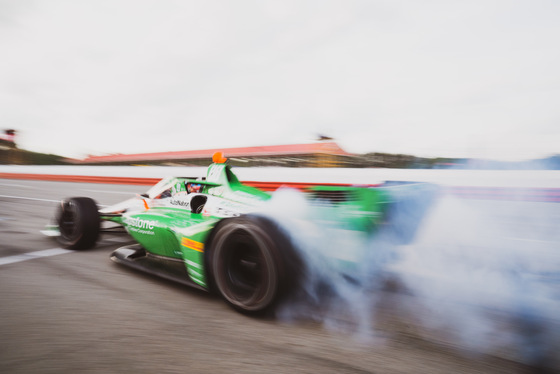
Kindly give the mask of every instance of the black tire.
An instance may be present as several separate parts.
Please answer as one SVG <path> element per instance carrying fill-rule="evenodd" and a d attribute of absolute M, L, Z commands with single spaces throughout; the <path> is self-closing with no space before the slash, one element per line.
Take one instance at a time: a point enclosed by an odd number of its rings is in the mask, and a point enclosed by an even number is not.
<path fill-rule="evenodd" d="M 213 232 L 207 252 L 206 262 L 213 288 L 233 308 L 245 314 L 261 314 L 273 310 L 277 304 L 296 284 L 299 272 L 298 262 L 293 248 L 287 236 L 271 221 L 263 217 L 250 215 L 223 220 L 219 223 Z"/>
<path fill-rule="evenodd" d="M 100 228 L 100 219 L 96 202 L 90 198 L 84 197 L 75 197 L 61 201 L 56 216 L 56 221 L 59 227 L 60 235 L 57 240 L 63 247 L 71 249 L 88 249 L 94 246 L 99 236 Z"/>

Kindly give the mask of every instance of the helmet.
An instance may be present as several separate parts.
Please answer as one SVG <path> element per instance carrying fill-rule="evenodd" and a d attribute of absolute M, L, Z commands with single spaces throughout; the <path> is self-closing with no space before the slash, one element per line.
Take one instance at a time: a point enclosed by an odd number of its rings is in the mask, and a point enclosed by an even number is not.
<path fill-rule="evenodd" d="M 188 183 L 187 186 L 187 192 L 190 193 L 197 193 L 201 192 L 202 188 L 201 184 L 193 183 Z"/>

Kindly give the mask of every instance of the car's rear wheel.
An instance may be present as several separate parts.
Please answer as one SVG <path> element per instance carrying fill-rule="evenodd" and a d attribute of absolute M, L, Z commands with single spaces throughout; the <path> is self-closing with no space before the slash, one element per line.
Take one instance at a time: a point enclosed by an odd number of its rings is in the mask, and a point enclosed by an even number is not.
<path fill-rule="evenodd" d="M 221 221 L 213 233 L 207 253 L 207 264 L 215 290 L 219 293 L 226 302 L 239 311 L 250 314 L 255 314 L 270 311 L 295 284 L 298 273 L 297 263 L 293 249 L 290 242 L 284 233 L 272 222 L 265 218 L 257 216 L 244 216 Z"/>
<path fill-rule="evenodd" d="M 60 235 L 58 238 L 59 243 L 66 248 L 75 249 L 88 249 L 94 246 L 98 238 L 100 229 L 100 219 L 96 202 L 90 198 L 84 197 L 75 197 L 61 201 L 56 214 L 56 221 L 59 227 Z"/>

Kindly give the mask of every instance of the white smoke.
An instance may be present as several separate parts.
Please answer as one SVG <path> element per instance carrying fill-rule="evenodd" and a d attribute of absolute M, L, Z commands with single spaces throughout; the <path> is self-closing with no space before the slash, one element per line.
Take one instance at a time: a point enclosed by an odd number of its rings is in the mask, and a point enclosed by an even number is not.
<path fill-rule="evenodd" d="M 433 329 L 442 329 L 456 337 L 466 348 L 486 352 L 505 348 L 518 359 L 529 364 L 535 364 L 545 359 L 550 360 L 553 350 L 560 342 L 558 326 L 560 271 L 560 235 L 556 228 L 560 227 L 559 207 L 547 204 L 518 201 L 489 201 L 461 200 L 448 196 L 439 200 L 424 221 L 422 229 L 414 244 L 399 248 L 402 257 L 390 267 L 415 295 L 417 300 L 430 311 L 421 315 L 423 325 Z"/>
<path fill-rule="evenodd" d="M 479 200 L 460 199 L 449 195 L 442 195 L 435 200 L 423 219 L 413 242 L 406 244 L 395 243 L 393 232 L 381 230 L 371 236 L 334 226 L 326 215 L 330 211 L 311 206 L 301 193 L 291 190 L 280 190 L 273 197 L 266 212 L 278 220 L 292 238 L 307 267 L 299 297 L 279 310 L 279 318 L 286 320 L 310 319 L 321 322 L 330 329 L 356 334 L 360 339 L 377 342 L 389 331 L 379 326 L 387 314 L 400 319 L 402 323 L 415 325 L 415 329 L 423 338 L 436 339 L 468 350 L 500 355 L 532 365 L 560 366 L 553 353 L 560 347 L 560 209 L 558 204 L 526 202 L 521 195 L 519 201 Z M 393 215 L 392 225 L 409 227 L 408 216 L 418 220 L 418 214 L 409 214 L 414 204 L 402 207 L 406 213 Z"/>

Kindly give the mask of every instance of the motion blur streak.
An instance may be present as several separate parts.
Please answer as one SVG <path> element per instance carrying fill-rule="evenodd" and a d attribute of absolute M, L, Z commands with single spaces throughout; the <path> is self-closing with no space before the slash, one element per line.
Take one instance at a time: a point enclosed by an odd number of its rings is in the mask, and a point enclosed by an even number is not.
<path fill-rule="evenodd" d="M 4 257 L 0 258 L 0 266 L 29 260 L 39 258 L 54 256 L 73 252 L 74 251 L 60 248 L 54 248 L 50 249 L 32 252 L 27 253 L 19 255 Z"/>
<path fill-rule="evenodd" d="M 391 227 L 410 226 L 406 220 L 419 215 L 410 214 L 415 207 L 407 205 L 405 214 L 392 215 L 393 222 L 370 236 L 329 226 L 321 221 L 321 212 L 308 204 L 301 193 L 291 190 L 280 190 L 273 197 L 266 211 L 285 228 L 300 251 L 306 265 L 306 269 L 300 297 L 287 303 L 279 312 L 279 318 L 290 321 L 308 319 L 322 322 L 329 329 L 354 334 L 362 340 L 374 342 L 384 341 L 383 334 L 391 333 L 376 327 L 376 308 L 385 307 L 404 324 L 412 327 L 423 338 L 433 340 L 473 353 L 487 353 L 548 370 L 560 370 L 560 363 L 555 355 L 560 349 L 560 204 L 527 202 L 521 195 L 517 201 L 467 200 L 441 193 L 434 201 L 425 215 L 413 241 L 405 244 L 399 243 Z M 310 224 L 312 217 L 318 224 Z"/>

